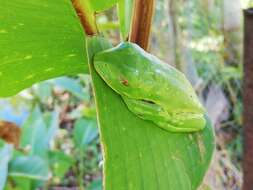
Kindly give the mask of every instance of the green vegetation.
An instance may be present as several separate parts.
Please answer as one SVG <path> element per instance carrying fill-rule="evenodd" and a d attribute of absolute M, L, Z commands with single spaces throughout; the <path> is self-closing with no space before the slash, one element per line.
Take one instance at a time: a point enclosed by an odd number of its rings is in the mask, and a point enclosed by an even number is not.
<path fill-rule="evenodd" d="M 89 12 L 99 12 L 96 17 L 98 28 L 103 34 L 104 38 L 92 38 L 86 37 L 70 0 L 39 1 L 29 0 L 24 2 L 0 0 L 0 47 L 4 47 L 0 51 L 0 97 L 9 97 L 27 88 L 33 86 L 13 97 L 0 100 L 0 119 L 15 122 L 22 130 L 19 149 L 17 149 L 1 140 L 0 145 L 0 189 L 9 190 L 50 189 L 66 187 L 90 190 L 102 190 L 103 176 L 106 190 L 133 190 L 176 189 L 196 189 L 201 183 L 212 155 L 213 143 L 212 129 L 209 121 L 204 131 L 189 135 L 164 132 L 153 124 L 134 116 L 127 108 L 120 97 L 107 86 L 93 69 L 92 54 L 111 47 L 109 41 L 114 44 L 126 39 L 129 33 L 132 8 L 132 0 L 108 0 L 103 3 L 90 0 Z M 204 180 L 203 189 L 239 189 L 241 184 L 242 126 L 241 116 L 242 108 L 241 86 L 242 72 L 241 54 L 242 38 L 242 22 L 240 5 L 238 9 L 229 8 L 226 0 L 193 0 L 189 1 L 157 0 L 156 11 L 152 28 L 151 52 L 185 73 L 200 97 L 215 128 L 217 143 L 217 151 L 207 179 Z M 237 15 L 239 9 L 239 22 L 226 13 L 233 9 Z M 241 1 L 242 6 L 251 6 L 253 1 Z M 87 51 L 89 51 L 90 77 L 89 70 Z M 99 129 L 96 117 L 97 112 L 99 117 Z M 52 79 L 35 85 L 34 84 L 48 79 Z"/>

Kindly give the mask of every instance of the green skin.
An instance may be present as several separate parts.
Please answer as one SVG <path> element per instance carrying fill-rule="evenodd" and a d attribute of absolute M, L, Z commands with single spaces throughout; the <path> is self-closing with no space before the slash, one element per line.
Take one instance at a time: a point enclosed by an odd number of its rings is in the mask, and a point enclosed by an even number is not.
<path fill-rule="evenodd" d="M 125 42 L 113 48 L 99 53 L 94 57 L 94 64 L 95 68 L 98 73 L 106 83 L 109 86 L 116 92 L 121 95 L 129 110 L 142 119 L 152 121 L 158 126 L 170 132 L 192 132 L 201 130 L 205 127 L 206 121 L 204 117 L 205 111 L 198 99 L 191 85 L 186 78 L 183 73 L 177 70 L 173 67 L 163 62 L 154 56 L 146 52 L 137 45 L 129 42 Z"/>

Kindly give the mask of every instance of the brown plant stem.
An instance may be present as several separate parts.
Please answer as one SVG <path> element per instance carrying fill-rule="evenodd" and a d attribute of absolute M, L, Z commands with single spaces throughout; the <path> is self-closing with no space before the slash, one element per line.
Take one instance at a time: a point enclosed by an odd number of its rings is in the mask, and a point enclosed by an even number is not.
<path fill-rule="evenodd" d="M 93 12 L 90 8 L 88 2 L 87 4 L 87 0 L 72 0 L 72 3 L 79 17 L 84 30 L 87 35 L 96 35 L 98 32 L 96 24 L 95 16 Z"/>
<path fill-rule="evenodd" d="M 244 80 L 243 93 L 244 111 L 243 115 L 244 133 L 244 146 L 243 167 L 244 179 L 243 186 L 243 190 L 252 190 L 253 186 L 253 33 L 252 35 L 253 27 L 253 8 L 244 11 Z"/>
<path fill-rule="evenodd" d="M 135 0 L 134 5 L 134 11 L 133 16 L 131 29 L 130 36 L 130 41 L 137 44 L 141 47 L 146 50 L 148 50 L 149 46 L 149 42 L 151 29 L 152 20 L 154 12 L 154 10 L 155 0 Z"/>

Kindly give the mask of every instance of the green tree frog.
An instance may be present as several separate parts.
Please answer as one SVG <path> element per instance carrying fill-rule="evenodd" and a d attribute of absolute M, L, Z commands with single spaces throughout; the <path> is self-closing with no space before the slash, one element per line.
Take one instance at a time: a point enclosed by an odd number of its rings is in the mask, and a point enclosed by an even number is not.
<path fill-rule="evenodd" d="M 205 110 L 199 101 L 197 96 L 193 88 L 184 75 L 184 74 L 145 51 L 136 44 L 128 42 L 123 42 L 117 46 L 108 50 L 100 52 L 94 56 L 94 65 L 95 69 L 108 86 L 121 96 L 130 111 L 142 119 L 151 121 L 161 128 L 171 132 L 192 132 L 201 130 L 205 127 L 206 121 L 204 116 Z"/>

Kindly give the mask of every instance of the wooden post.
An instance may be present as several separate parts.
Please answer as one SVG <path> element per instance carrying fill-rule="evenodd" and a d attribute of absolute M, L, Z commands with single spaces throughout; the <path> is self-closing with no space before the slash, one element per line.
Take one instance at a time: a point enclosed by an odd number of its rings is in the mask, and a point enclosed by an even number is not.
<path fill-rule="evenodd" d="M 244 145 L 243 168 L 244 179 L 243 186 L 243 190 L 253 190 L 253 8 L 250 9 L 244 10 L 244 85 L 243 89 L 244 91 L 243 95 L 244 107 L 243 119 L 244 125 Z"/>

